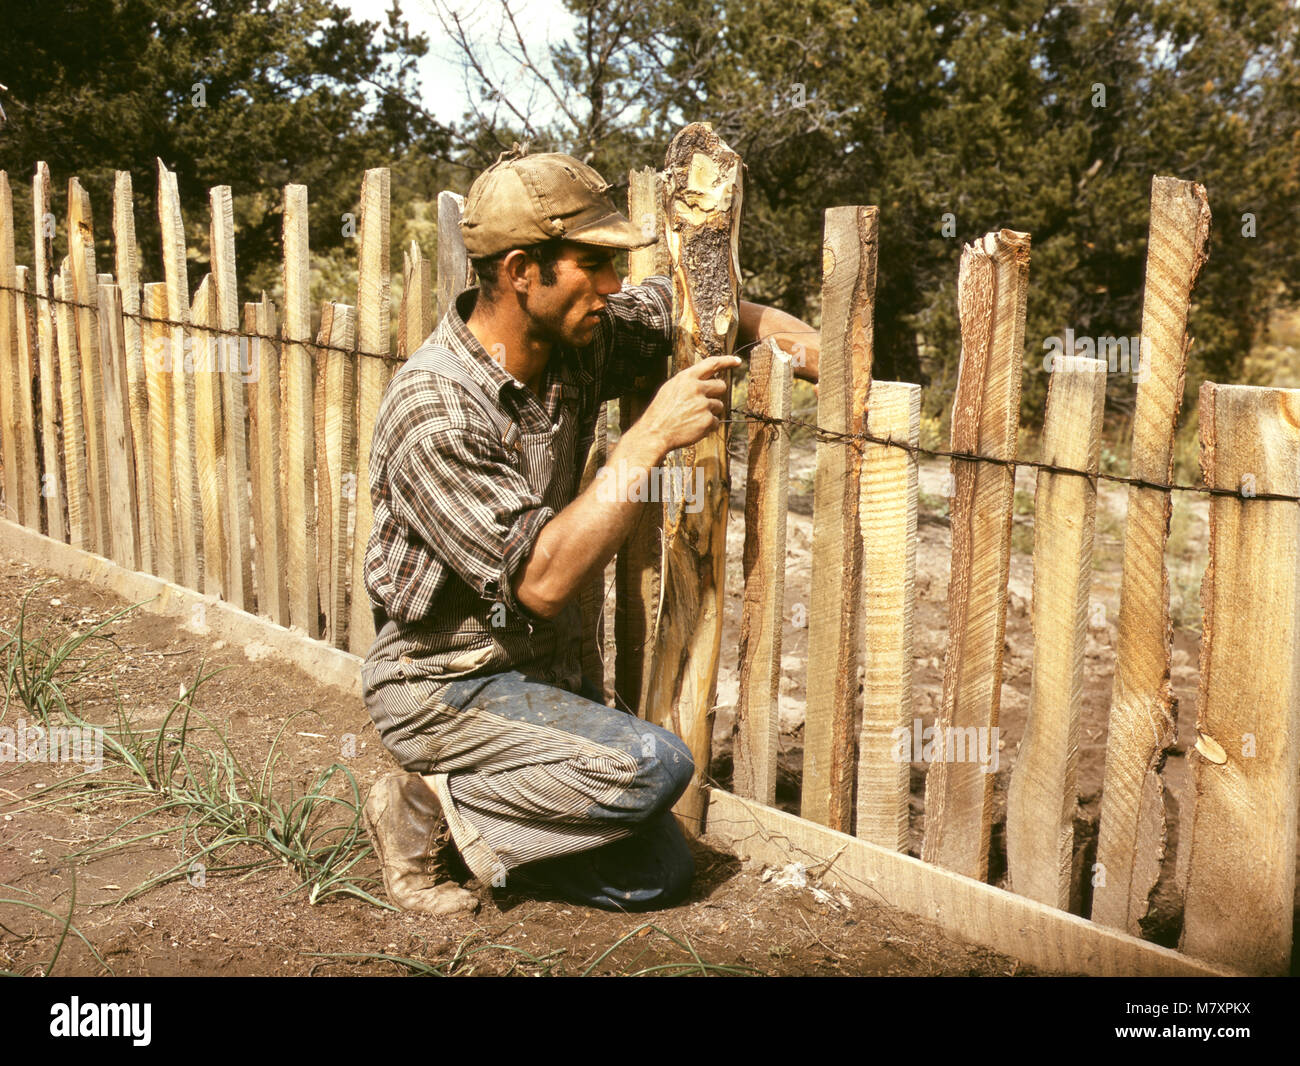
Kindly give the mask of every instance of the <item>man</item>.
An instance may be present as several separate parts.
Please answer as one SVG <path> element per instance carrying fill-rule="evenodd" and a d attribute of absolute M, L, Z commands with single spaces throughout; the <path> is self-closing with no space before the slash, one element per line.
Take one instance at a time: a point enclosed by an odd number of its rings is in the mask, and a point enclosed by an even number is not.
<path fill-rule="evenodd" d="M 645 506 L 610 491 L 604 476 L 580 495 L 577 490 L 600 403 L 626 392 L 668 358 L 673 334 L 671 282 L 661 276 L 622 291 L 613 263 L 616 252 L 653 243 L 616 210 L 598 173 L 567 154 L 528 154 L 517 146 L 476 179 L 466 200 L 461 232 L 481 285 L 466 291 L 388 385 L 375 425 L 369 469 L 374 518 L 365 560 L 365 584 L 375 610 L 377 635 L 362 667 L 364 699 L 384 743 L 403 769 L 376 782 L 363 811 L 392 903 L 402 908 L 445 915 L 475 908 L 478 900 L 456 882 L 458 859 L 484 884 L 505 885 L 609 909 L 639 910 L 666 906 L 684 895 L 693 873 L 692 856 L 670 811 L 694 771 L 688 748 L 676 735 L 603 703 L 598 680 L 582 678 L 577 592 L 610 561 Z M 608 457 L 619 484 L 658 466 L 671 450 L 697 442 L 719 425 L 727 386 L 719 373 L 742 362 L 729 356 L 710 358 L 670 378 Z M 817 343 L 811 327 L 787 314 L 741 301 L 737 347 L 782 328 L 785 348 L 806 353 L 797 373 L 816 381 Z"/>

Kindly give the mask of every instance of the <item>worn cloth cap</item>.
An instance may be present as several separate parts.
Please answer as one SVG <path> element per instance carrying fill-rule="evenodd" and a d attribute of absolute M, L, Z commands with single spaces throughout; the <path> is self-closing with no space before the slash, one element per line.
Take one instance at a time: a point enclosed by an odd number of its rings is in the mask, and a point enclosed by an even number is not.
<path fill-rule="evenodd" d="M 467 196 L 460 225 L 468 256 L 473 259 L 558 238 L 607 247 L 627 249 L 643 248 L 655 242 L 655 235 L 647 235 L 617 210 L 606 191 L 612 187 L 592 168 L 569 155 L 558 153 L 530 154 L 517 143 L 474 181 Z"/>

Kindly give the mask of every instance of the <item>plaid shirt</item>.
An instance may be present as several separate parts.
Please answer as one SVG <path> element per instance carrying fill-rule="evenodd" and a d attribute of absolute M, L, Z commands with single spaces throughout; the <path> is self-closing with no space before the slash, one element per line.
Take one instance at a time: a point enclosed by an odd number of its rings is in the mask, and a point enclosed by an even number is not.
<path fill-rule="evenodd" d="M 659 275 L 608 297 L 591 344 L 579 349 L 557 345 L 547 365 L 538 397 L 495 361 L 465 325 L 477 298 L 477 288 L 462 292 L 430 338 L 456 354 L 523 436 L 548 433 L 560 422 L 561 404 L 577 403 L 576 433 L 557 435 L 553 447 L 554 473 L 545 497 L 531 488 L 521 468 L 521 454 L 506 447 L 487 417 L 460 387 L 430 373 L 414 371 L 396 376 L 384 394 L 375 424 L 368 475 L 374 518 L 365 558 L 364 582 L 372 602 L 382 603 L 389 617 L 433 635 L 490 634 L 508 649 L 522 629 L 529 637 L 553 624 L 526 613 L 516 601 L 510 579 L 530 556 L 543 525 L 573 499 L 593 436 L 600 403 L 648 385 L 651 374 L 665 369 L 673 336 L 671 280 Z M 428 653 L 457 650 L 457 640 L 428 645 Z M 501 647 L 490 666 L 503 669 Z M 508 659 L 526 659 L 522 653 L 503 655 Z"/>

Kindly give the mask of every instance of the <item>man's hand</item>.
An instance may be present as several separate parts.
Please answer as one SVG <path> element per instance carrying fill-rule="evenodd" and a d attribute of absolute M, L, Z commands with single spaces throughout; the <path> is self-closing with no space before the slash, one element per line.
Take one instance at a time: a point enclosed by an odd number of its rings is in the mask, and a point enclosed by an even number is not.
<path fill-rule="evenodd" d="M 674 449 L 696 443 L 718 426 L 725 410 L 724 400 L 729 384 L 720 374 L 739 365 L 744 361 L 733 354 L 707 358 L 673 376 L 661 386 L 638 422 L 638 427 L 660 447 L 661 457 Z"/>

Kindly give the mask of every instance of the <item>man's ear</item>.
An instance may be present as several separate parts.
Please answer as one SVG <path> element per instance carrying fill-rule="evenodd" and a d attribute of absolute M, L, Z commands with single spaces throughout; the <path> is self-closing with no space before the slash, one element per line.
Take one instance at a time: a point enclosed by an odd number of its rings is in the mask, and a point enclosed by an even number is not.
<path fill-rule="evenodd" d="M 528 255 L 521 249 L 513 249 L 504 257 L 500 268 L 504 286 L 521 295 L 526 295 L 529 291 L 531 283 L 529 272 L 532 262 Z"/>

